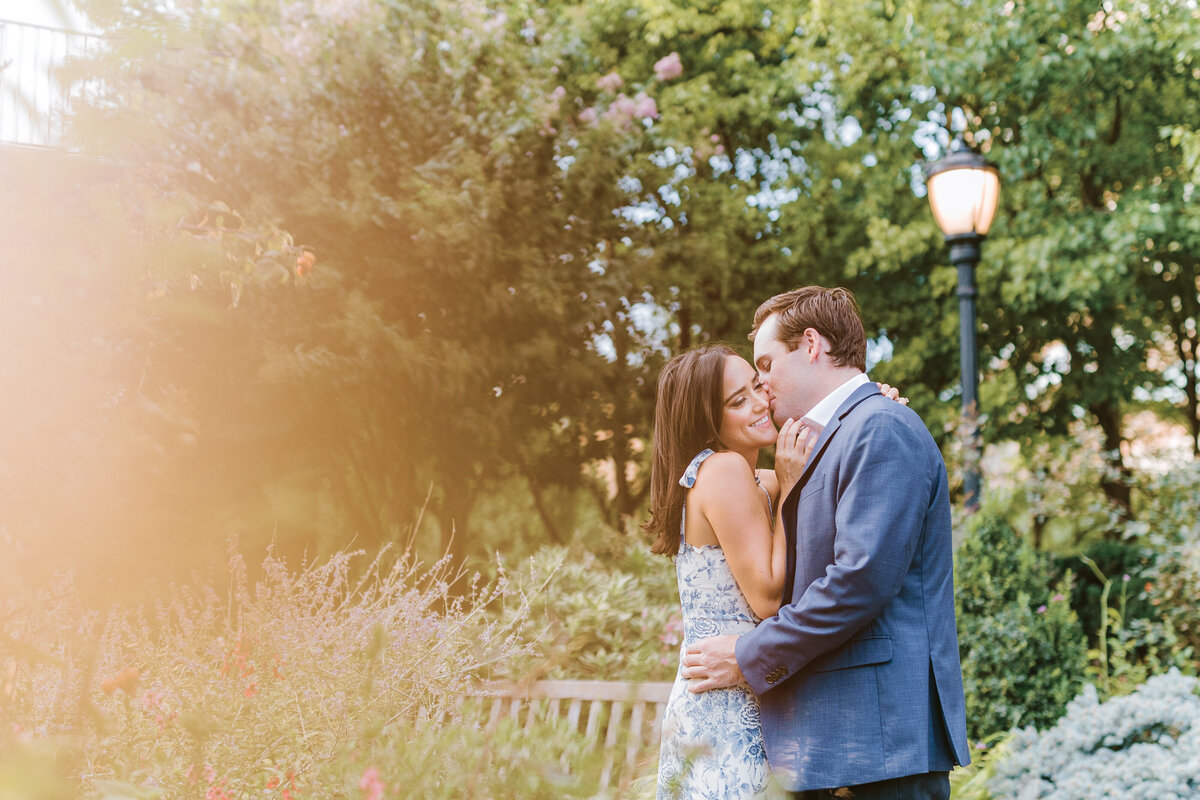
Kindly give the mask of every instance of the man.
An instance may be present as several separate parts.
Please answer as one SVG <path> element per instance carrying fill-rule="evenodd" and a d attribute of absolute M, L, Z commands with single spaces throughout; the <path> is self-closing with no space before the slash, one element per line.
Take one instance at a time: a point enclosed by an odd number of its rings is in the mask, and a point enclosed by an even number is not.
<path fill-rule="evenodd" d="M 768 394 L 776 423 L 802 418 L 818 437 L 801 478 L 783 502 L 783 525 L 788 538 L 789 576 L 779 613 L 744 635 L 706 638 L 687 650 L 682 664 L 692 692 L 746 682 L 760 698 L 767 757 L 778 781 L 802 800 L 852 797 L 858 800 L 949 797 L 948 770 L 970 762 L 953 601 L 951 525 L 946 469 L 938 448 L 919 417 L 904 405 L 884 398 L 865 374 L 865 334 L 855 299 L 848 290 L 805 287 L 770 298 L 756 312 L 752 333 L 755 364 Z"/>

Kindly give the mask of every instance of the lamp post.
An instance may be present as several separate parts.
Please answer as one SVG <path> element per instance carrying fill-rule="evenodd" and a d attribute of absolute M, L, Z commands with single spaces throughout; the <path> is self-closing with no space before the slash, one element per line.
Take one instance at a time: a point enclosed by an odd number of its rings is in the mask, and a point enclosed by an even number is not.
<path fill-rule="evenodd" d="M 926 181 L 931 209 L 949 247 L 950 262 L 957 267 L 960 322 L 960 356 L 962 387 L 962 405 L 968 440 L 964 480 L 965 506 L 970 512 L 978 508 L 981 484 L 980 464 L 981 452 L 978 430 L 978 362 L 976 338 L 976 267 L 981 255 L 980 246 L 990 227 L 997 208 L 1000 184 L 998 170 L 957 138 L 947 156 L 925 167 Z"/>

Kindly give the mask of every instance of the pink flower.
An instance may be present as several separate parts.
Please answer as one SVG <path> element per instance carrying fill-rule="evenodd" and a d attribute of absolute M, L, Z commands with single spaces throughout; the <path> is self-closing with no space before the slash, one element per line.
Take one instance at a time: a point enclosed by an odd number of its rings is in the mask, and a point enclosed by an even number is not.
<path fill-rule="evenodd" d="M 591 107 L 587 107 L 578 116 L 579 122 L 589 125 L 594 125 L 598 117 L 596 110 Z"/>
<path fill-rule="evenodd" d="M 373 766 L 367 768 L 360 779 L 358 787 L 364 791 L 364 800 L 382 800 L 384 794 L 385 786 L 380 779 L 377 769 Z"/>
<path fill-rule="evenodd" d="M 653 67 L 656 77 L 660 81 L 667 81 L 679 77 L 683 72 L 681 61 L 678 52 L 673 52 L 656 62 Z"/>
<path fill-rule="evenodd" d="M 637 109 L 637 103 L 632 99 L 621 93 L 617 97 L 610 105 L 604 115 L 604 118 L 612 121 L 618 125 L 625 125 L 629 123 L 634 116 Z"/>
<path fill-rule="evenodd" d="M 634 116 L 638 118 L 658 118 L 659 114 L 657 108 L 654 98 L 640 92 L 634 99 L 635 105 L 634 112 Z"/>
<path fill-rule="evenodd" d="M 1047 606 L 1045 605 L 1040 605 L 1036 611 L 1040 614 L 1045 613 L 1047 610 Z"/>
<path fill-rule="evenodd" d="M 623 81 L 615 70 L 597 80 L 597 87 L 603 91 L 608 92 L 615 92 L 623 86 Z"/>
<path fill-rule="evenodd" d="M 551 95 L 552 99 L 557 102 L 562 100 L 566 94 L 566 90 L 563 86 L 559 85 L 553 91 Z"/>

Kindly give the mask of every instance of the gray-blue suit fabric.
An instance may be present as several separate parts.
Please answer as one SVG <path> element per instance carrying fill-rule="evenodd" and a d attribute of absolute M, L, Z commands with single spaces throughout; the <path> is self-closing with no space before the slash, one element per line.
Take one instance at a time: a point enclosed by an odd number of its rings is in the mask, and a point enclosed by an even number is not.
<path fill-rule="evenodd" d="M 788 537 L 789 575 L 780 612 L 737 640 L 736 653 L 740 668 L 761 701 L 765 745 L 771 768 L 784 788 L 794 791 L 850 786 L 952 768 L 970 763 L 953 599 L 951 519 L 946 468 L 939 449 L 916 412 L 881 395 L 874 383 L 862 386 L 845 401 L 821 433 L 801 477 L 784 501 L 783 526 Z"/>

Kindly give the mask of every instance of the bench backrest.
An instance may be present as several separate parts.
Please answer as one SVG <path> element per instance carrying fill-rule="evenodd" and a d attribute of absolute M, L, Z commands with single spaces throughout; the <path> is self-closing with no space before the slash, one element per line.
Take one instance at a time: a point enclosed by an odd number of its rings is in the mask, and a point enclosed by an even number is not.
<path fill-rule="evenodd" d="M 484 702 L 488 726 L 493 727 L 506 717 L 529 729 L 540 719 L 566 718 L 568 724 L 582 732 L 589 741 L 603 742 L 604 761 L 599 781 L 601 790 L 606 791 L 615 784 L 624 788 L 634 779 L 640 761 L 657 758 L 664 709 L 672 687 L 672 682 L 627 682 L 572 680 L 546 680 L 523 684 L 492 682 L 482 684 L 471 694 Z"/>

